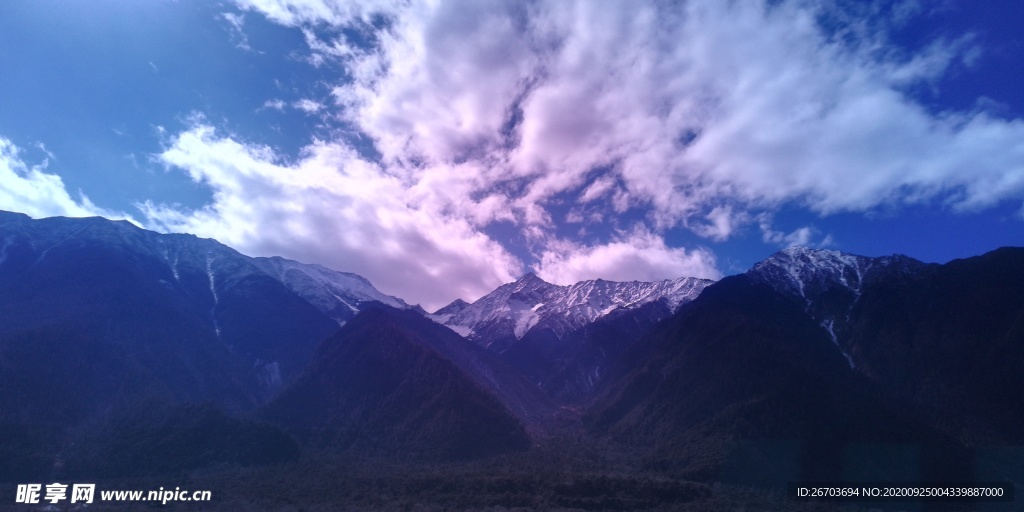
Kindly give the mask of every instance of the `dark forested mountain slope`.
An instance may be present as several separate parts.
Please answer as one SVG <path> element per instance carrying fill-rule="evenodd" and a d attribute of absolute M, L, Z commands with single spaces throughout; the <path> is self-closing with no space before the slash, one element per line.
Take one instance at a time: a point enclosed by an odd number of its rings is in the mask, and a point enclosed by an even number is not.
<path fill-rule="evenodd" d="M 1024 405 L 1017 391 L 1024 388 L 1024 248 L 1004 248 L 976 257 L 953 261 L 944 265 L 925 264 L 904 256 L 868 258 L 827 251 L 793 248 L 776 255 L 754 267 L 748 275 L 802 304 L 805 312 L 826 329 L 851 366 L 892 393 L 923 407 L 945 428 L 967 442 L 1024 442 Z"/>
<path fill-rule="evenodd" d="M 867 288 L 852 308 L 849 322 L 837 335 L 857 363 L 858 369 L 890 390 L 925 406 L 952 432 L 970 443 L 1024 443 L 1024 404 L 1020 392 L 1024 387 L 1024 248 L 1003 248 L 981 256 L 950 262 L 910 279 L 877 281 Z"/>
<path fill-rule="evenodd" d="M 961 446 L 923 421 L 904 404 L 887 399 L 883 391 L 851 368 L 826 331 L 806 314 L 799 303 L 746 276 L 733 276 L 716 283 L 627 355 L 588 417 L 592 427 L 639 450 L 646 450 L 660 463 L 706 476 L 757 482 L 848 478 L 910 480 L 963 477 L 969 464 Z"/>
<path fill-rule="evenodd" d="M 264 417 L 289 429 L 312 446 L 348 453 L 406 458 L 459 459 L 478 457 L 528 448 L 530 441 L 523 426 L 498 398 L 479 385 L 453 361 L 444 356 L 418 327 L 426 320 L 413 313 L 380 306 L 363 311 L 320 346 L 308 371 L 293 385 L 264 409 Z"/>
<path fill-rule="evenodd" d="M 666 464 L 724 476 L 740 467 L 761 472 L 758 477 L 894 478 L 908 480 L 974 477 L 986 471 L 986 451 L 1021 443 L 1024 410 L 1018 394 L 1024 385 L 1024 249 L 1008 248 L 942 265 L 929 265 L 901 256 L 874 258 L 796 248 L 773 256 L 744 275 L 727 278 L 714 285 L 623 355 L 592 403 L 589 425 L 637 449 L 648 449 Z M 775 459 L 782 469 L 770 470 Z"/>
<path fill-rule="evenodd" d="M 614 366 L 622 353 L 648 333 L 662 320 L 672 315 L 669 305 L 662 299 L 627 308 L 619 308 L 577 329 L 568 331 L 558 338 L 552 330 L 543 328 L 531 330 L 517 343 L 501 354 L 502 358 L 537 382 L 537 386 L 558 403 L 575 404 L 587 399 L 602 381 L 610 368 Z"/>

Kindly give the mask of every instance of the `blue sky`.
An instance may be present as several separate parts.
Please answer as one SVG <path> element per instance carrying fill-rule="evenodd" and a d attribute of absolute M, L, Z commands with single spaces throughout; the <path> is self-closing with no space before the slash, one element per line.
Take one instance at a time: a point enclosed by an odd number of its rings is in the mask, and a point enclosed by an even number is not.
<path fill-rule="evenodd" d="M 279 255 L 364 275 L 385 292 L 434 309 L 458 297 L 471 300 L 531 269 L 549 281 L 565 284 L 584 279 L 649 280 L 690 275 L 716 277 L 739 272 L 789 244 L 826 247 L 864 255 L 903 253 L 927 261 L 942 262 L 1024 242 L 1024 39 L 1018 28 L 1024 9 L 1018 1 L 808 1 L 726 2 L 450 1 L 435 3 L 383 0 L 90 1 L 12 0 L 0 6 L 0 208 L 40 217 L 59 215 L 128 218 L 147 228 L 213 237 L 250 255 Z"/>

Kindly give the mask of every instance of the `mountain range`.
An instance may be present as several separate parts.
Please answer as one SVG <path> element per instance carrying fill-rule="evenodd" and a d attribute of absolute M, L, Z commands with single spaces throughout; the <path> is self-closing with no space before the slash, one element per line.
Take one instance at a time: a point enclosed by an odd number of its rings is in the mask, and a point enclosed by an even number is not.
<path fill-rule="evenodd" d="M 1005 248 L 940 266 L 897 255 L 874 258 L 800 247 L 783 250 L 745 272 L 716 282 L 686 277 L 658 282 L 587 281 L 561 287 L 528 273 L 471 303 L 458 300 L 432 314 L 378 290 L 358 275 L 280 258 L 250 258 L 213 240 L 147 231 L 121 220 L 53 218 L 35 220 L 20 214 L 0 213 L 0 481 L 58 477 L 69 472 L 87 476 L 141 476 L 227 464 L 260 465 L 324 455 L 443 462 L 537 453 L 561 439 L 582 439 L 607 453 L 627 453 L 640 469 L 696 481 L 722 481 L 771 486 L 799 480 L 1010 481 L 1022 486 L 1024 412 L 1024 248 Z M 193 432 L 174 442 L 167 432 Z M 188 446 L 230 446 L 198 452 Z"/>

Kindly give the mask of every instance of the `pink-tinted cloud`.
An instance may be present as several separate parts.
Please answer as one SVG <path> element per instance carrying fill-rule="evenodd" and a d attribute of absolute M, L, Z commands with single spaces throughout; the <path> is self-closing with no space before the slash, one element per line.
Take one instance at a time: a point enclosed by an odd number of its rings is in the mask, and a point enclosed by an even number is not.
<path fill-rule="evenodd" d="M 250 255 L 278 255 L 365 275 L 381 290 L 424 305 L 427 309 L 438 308 L 455 297 L 475 298 L 522 273 L 521 262 L 462 218 L 418 207 L 411 187 L 374 164 L 360 159 L 350 147 L 320 142 L 307 148 L 302 158 L 293 164 L 285 164 L 268 148 L 246 144 L 216 133 L 211 126 L 199 124 L 175 137 L 159 158 L 170 166 L 186 170 L 193 180 L 209 186 L 214 192 L 213 202 L 201 210 L 185 211 L 167 205 L 141 204 L 155 229 L 189 232 L 216 239 Z"/>
<path fill-rule="evenodd" d="M 721 273 L 717 270 L 714 255 L 705 249 L 688 250 L 668 247 L 661 237 L 642 229 L 636 229 L 631 232 L 618 234 L 610 242 L 596 245 L 582 245 L 563 240 L 551 240 L 540 256 L 536 274 L 551 283 L 566 285 L 580 281 L 601 278 L 616 281 L 652 281 L 664 279 L 668 276 L 686 276 L 715 279 L 721 278 Z"/>
<path fill-rule="evenodd" d="M 304 32 L 314 65 L 330 61 L 347 71 L 333 86 L 334 103 L 320 112 L 345 120 L 370 139 L 383 158 L 373 164 L 354 157 L 343 139 L 313 143 L 302 163 L 286 168 L 245 142 L 189 131 L 163 157 L 215 189 L 215 203 L 205 210 L 184 213 L 164 206 L 150 210 L 176 229 L 217 226 L 217 233 L 249 218 L 290 218 L 299 233 L 302 219 L 354 229 L 297 245 L 254 229 L 233 234 L 240 244 L 262 250 L 302 246 L 305 252 L 346 254 L 332 263 L 379 281 L 384 272 L 364 239 L 402 256 L 418 251 L 426 256 L 407 277 L 443 275 L 462 280 L 481 269 L 487 286 L 513 275 L 519 264 L 502 244 L 483 233 L 494 221 L 512 222 L 536 250 L 535 266 L 556 283 L 584 277 L 631 279 L 678 277 L 683 272 L 714 273 L 714 257 L 705 249 L 669 247 L 664 231 L 679 226 L 715 242 L 760 229 L 766 244 L 816 243 L 812 227 L 781 233 L 760 221 L 785 204 L 823 215 L 923 203 L 970 211 L 1024 198 L 1024 120 L 995 117 L 983 109 L 937 114 L 924 108 L 906 90 L 936 83 L 955 64 L 970 65 L 980 54 L 972 39 L 936 40 L 913 56 L 889 51 L 886 29 L 921 11 L 911 3 L 876 23 L 846 23 L 838 4 L 797 0 L 737 2 L 698 0 L 677 3 L 556 1 L 417 1 L 235 0 L 243 9 Z M 583 223 L 582 233 L 610 215 L 642 211 L 644 227 L 583 244 L 554 235 L 562 222 Z M 254 168 L 271 165 L 253 181 L 231 161 L 203 162 L 198 149 L 177 160 L 175 151 L 189 136 L 218 151 L 229 143 L 250 152 Z M 367 183 L 352 180 L 329 187 L 297 186 L 276 175 L 313 175 L 334 184 L 329 169 L 344 177 L 361 168 Z M 370 43 L 350 40 L 341 29 L 377 30 Z M 816 21 L 825 13 L 840 21 L 839 35 L 829 33 Z M 569 196 L 586 205 L 557 212 Z M 466 299 L 484 287 L 460 282 Z M 363 187 L 375 198 L 391 197 L 377 206 L 361 196 Z M 473 272 L 435 270 L 464 265 Z M 399 278 L 389 290 L 401 293 Z"/>
<path fill-rule="evenodd" d="M 879 51 L 886 34 L 858 26 L 851 45 L 828 36 L 815 20 L 829 4 L 693 1 L 675 5 L 641 3 L 537 2 L 523 8 L 518 2 L 354 3 L 344 9 L 328 3 L 281 0 L 268 7 L 259 2 L 240 2 L 287 23 L 348 24 L 356 15 L 337 16 L 338 11 L 381 14 L 392 20 L 378 47 L 347 60 L 357 80 L 339 85 L 335 92 L 348 117 L 374 138 L 387 159 L 447 162 L 507 155 L 506 175 L 531 178 L 521 203 L 542 203 L 553 195 L 578 188 L 598 166 L 624 183 L 629 203 L 653 205 L 652 217 L 666 224 L 704 216 L 725 196 L 751 207 L 768 207 L 789 201 L 801 202 L 819 212 L 869 209 L 883 203 L 917 202 L 939 198 L 959 208 L 980 208 L 1024 194 L 1020 120 L 998 120 L 980 111 L 935 117 L 901 91 L 904 86 L 936 80 L 957 60 L 968 62 L 978 54 L 968 39 L 935 42 L 921 53 L 908 58 Z M 281 10 L 305 15 L 284 17 Z"/>

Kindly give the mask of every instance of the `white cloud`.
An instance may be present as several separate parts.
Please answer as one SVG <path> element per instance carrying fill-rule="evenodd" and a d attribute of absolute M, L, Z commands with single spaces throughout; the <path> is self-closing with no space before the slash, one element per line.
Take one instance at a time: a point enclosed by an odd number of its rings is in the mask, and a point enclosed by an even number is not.
<path fill-rule="evenodd" d="M 503 131 L 512 115 L 515 101 L 524 93 L 539 64 L 522 32 L 522 20 L 526 15 L 524 8 L 513 2 L 468 0 L 428 4 L 417 2 L 395 13 L 390 29 L 376 33 L 380 40 L 378 48 L 353 58 L 348 65 L 355 78 L 352 82 L 339 85 L 333 92 L 345 116 L 373 138 L 387 161 L 425 160 L 434 163 L 487 158 L 507 142 Z"/>
<path fill-rule="evenodd" d="M 188 232 L 218 240 L 250 255 L 278 255 L 353 272 L 367 277 L 381 290 L 424 305 L 428 309 L 439 307 L 457 297 L 474 299 L 521 274 L 521 263 L 498 244 L 475 229 L 468 219 L 417 205 L 416 190 L 378 166 L 360 159 L 352 149 L 342 145 L 319 142 L 307 147 L 299 161 L 285 165 L 269 148 L 246 144 L 218 135 L 211 126 L 199 124 L 177 136 L 159 158 L 169 165 L 184 169 L 193 180 L 206 184 L 215 192 L 212 204 L 196 211 L 183 211 L 171 206 L 148 203 L 140 206 L 156 229 Z"/>
<path fill-rule="evenodd" d="M 805 226 L 797 229 L 788 234 L 776 231 L 765 231 L 763 234 L 764 241 L 781 245 L 785 247 L 804 246 L 809 246 L 813 232 L 811 228 Z"/>
<path fill-rule="evenodd" d="M 608 194 L 612 190 L 615 185 L 615 181 L 611 178 L 607 176 L 603 176 L 593 181 L 581 194 L 579 200 L 584 203 L 592 202 L 601 198 Z"/>
<path fill-rule="evenodd" d="M 293 27 L 308 24 L 318 25 L 323 24 L 338 26 L 350 24 L 358 21 L 369 22 L 374 14 L 389 12 L 403 4 L 405 0 L 375 0 L 353 1 L 311 0 L 235 0 L 236 5 L 243 9 L 259 11 L 271 20 L 280 24 Z"/>
<path fill-rule="evenodd" d="M 283 100 L 279 99 L 270 99 L 263 104 L 262 108 L 266 109 L 270 109 L 279 111 L 283 111 L 287 104 Z"/>
<path fill-rule="evenodd" d="M 583 280 L 600 278 L 618 281 L 652 281 L 685 277 L 696 277 L 716 279 L 722 277 L 716 266 L 714 256 L 705 249 L 688 250 L 668 247 L 661 237 L 642 229 L 637 229 L 628 233 L 621 233 L 609 243 L 589 246 L 582 246 L 569 241 L 551 240 L 539 258 L 540 262 L 536 269 L 538 276 L 547 281 L 557 284 L 570 284 Z"/>
<path fill-rule="evenodd" d="M 821 236 L 820 230 L 812 226 L 803 226 L 795 229 L 789 233 L 784 232 L 773 229 L 770 216 L 766 215 L 761 215 L 758 220 L 758 224 L 762 234 L 762 239 L 765 243 L 779 246 L 785 248 L 797 246 L 810 247 L 825 247 L 833 245 L 833 238 L 830 234 L 826 235 L 818 241 L 814 240 Z"/>
<path fill-rule="evenodd" d="M 0 209 L 24 213 L 34 218 L 57 216 L 78 217 L 101 216 L 118 219 L 131 219 L 123 213 L 109 211 L 96 206 L 81 192 L 77 200 L 68 193 L 62 179 L 57 175 L 45 172 L 48 163 L 47 159 L 39 165 L 29 165 L 21 159 L 19 148 L 6 138 L 0 137 Z M 54 158 L 40 141 L 36 146 Z"/>
<path fill-rule="evenodd" d="M 292 103 L 293 108 L 300 110 L 308 114 L 316 114 L 322 110 L 324 106 L 318 102 L 307 98 L 303 98 Z"/>
<path fill-rule="evenodd" d="M 704 218 L 725 199 L 737 213 L 795 202 L 823 214 L 937 200 L 959 209 L 976 209 L 1024 197 L 1024 123 L 994 118 L 981 111 L 935 115 L 903 92 L 910 85 L 935 83 L 957 60 L 970 63 L 980 52 L 971 39 L 937 40 L 914 56 L 889 49 L 884 30 L 921 11 L 910 3 L 891 9 L 892 19 L 873 23 L 843 18 L 843 11 L 831 3 L 691 1 L 683 4 L 542 2 L 526 5 L 503 1 L 426 3 L 287 1 L 252 1 L 240 3 L 286 25 L 325 24 L 340 26 L 362 23 L 376 12 L 391 21 L 373 50 L 346 52 L 344 61 L 355 78 L 334 90 L 345 116 L 373 138 L 388 162 L 447 163 L 500 156 L 508 165 L 488 183 L 524 178 L 529 181 L 515 203 L 533 223 L 548 220 L 537 208 L 557 194 L 575 189 L 597 177 L 582 199 L 594 200 L 614 178 L 625 188 L 614 193 L 616 210 L 646 206 L 657 226 L 688 224 L 716 239 L 726 236 L 723 223 L 710 232 L 687 220 Z M 815 20 L 823 13 L 850 24 L 832 38 Z"/>
<path fill-rule="evenodd" d="M 723 241 L 731 237 L 738 227 L 738 226 L 747 221 L 747 215 L 743 213 L 737 213 L 729 206 L 717 206 L 710 211 L 705 217 L 706 222 L 697 222 L 689 226 L 694 232 L 702 236 L 718 241 Z"/>

